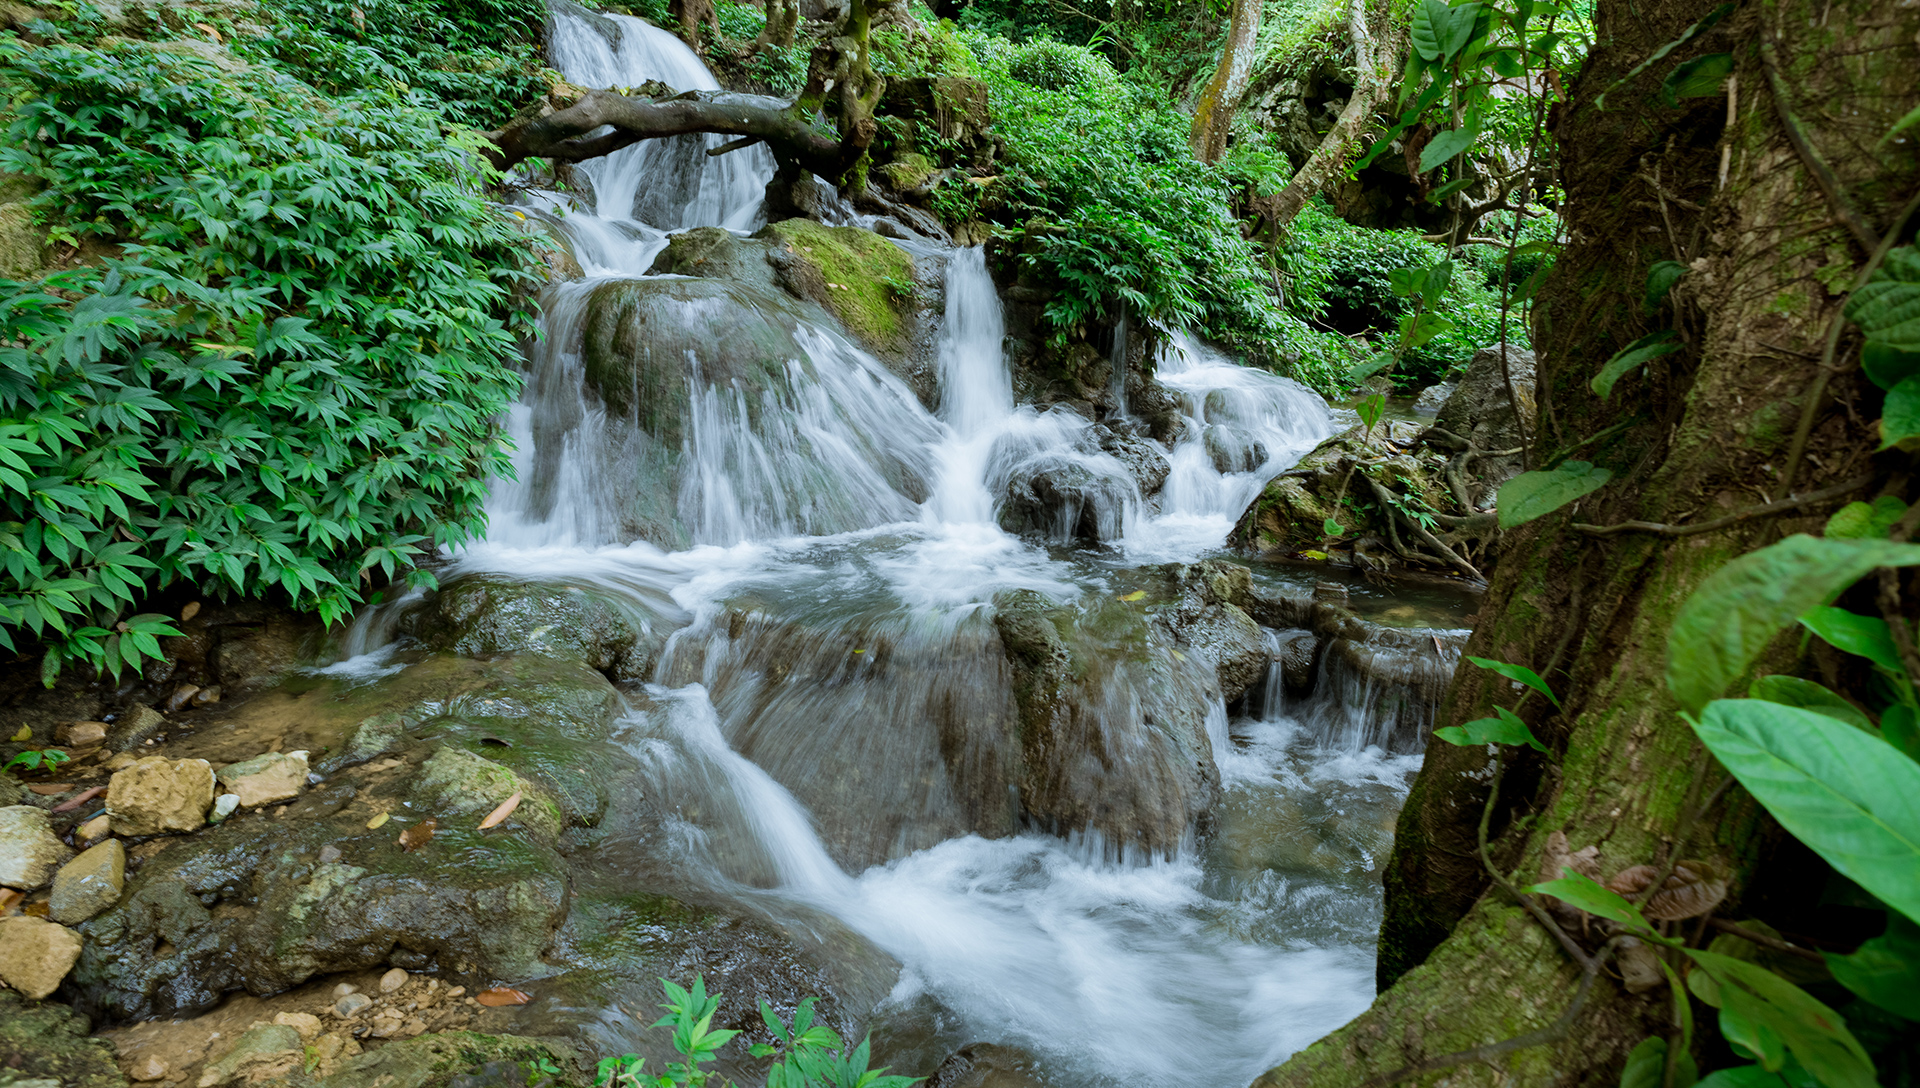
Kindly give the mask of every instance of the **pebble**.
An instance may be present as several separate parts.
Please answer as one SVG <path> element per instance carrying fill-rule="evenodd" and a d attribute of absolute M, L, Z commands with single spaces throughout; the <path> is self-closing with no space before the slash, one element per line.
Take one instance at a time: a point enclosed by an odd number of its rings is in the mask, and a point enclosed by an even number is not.
<path fill-rule="evenodd" d="M 409 978 L 409 974 L 406 970 L 396 967 L 384 974 L 379 981 L 379 988 L 382 994 L 393 994 L 405 986 Z"/>
<path fill-rule="evenodd" d="M 133 1081 L 149 1082 L 165 1079 L 169 1071 L 168 1063 L 153 1055 L 149 1055 L 142 1061 L 137 1063 L 129 1070 L 128 1075 Z"/>
<path fill-rule="evenodd" d="M 351 983 L 343 982 L 334 987 L 333 993 L 336 998 L 343 997 L 358 992 L 358 986 Z"/>
<path fill-rule="evenodd" d="M 355 993 L 349 993 L 338 1000 L 333 1007 L 336 1014 L 344 1019 L 350 1019 L 356 1016 L 373 1004 L 373 1000 L 365 994 Z"/>
<path fill-rule="evenodd" d="M 449 989 L 446 996 L 450 998 L 459 998 L 467 992 L 463 986 L 456 986 Z"/>

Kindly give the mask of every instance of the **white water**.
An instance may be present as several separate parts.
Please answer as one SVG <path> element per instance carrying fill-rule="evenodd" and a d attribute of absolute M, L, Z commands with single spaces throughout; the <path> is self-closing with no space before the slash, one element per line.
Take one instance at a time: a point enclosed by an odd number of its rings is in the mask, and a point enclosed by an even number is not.
<path fill-rule="evenodd" d="M 681 624 L 659 677 L 696 638 L 709 639 L 699 682 L 651 688 L 658 709 L 630 716 L 627 740 L 680 820 L 673 841 L 687 879 L 778 914 L 782 900 L 828 911 L 904 964 L 892 1003 L 930 999 L 948 1014 L 955 1042 L 990 1041 L 1027 1048 L 1058 1085 L 1237 1086 L 1358 1013 L 1372 997 L 1372 931 L 1379 917 L 1371 858 L 1348 829 L 1315 827 L 1335 858 L 1304 871 L 1182 850 L 1141 858 L 1090 837 L 1069 841 L 1031 833 L 920 842 L 908 812 L 888 813 L 907 825 L 886 862 L 852 874 L 836 863 L 813 816 L 768 769 L 791 766 L 771 752 L 766 768 L 740 754 L 742 720 L 716 704 L 730 647 L 715 621 L 728 596 L 742 591 L 936 632 L 957 632 L 1002 589 L 1033 589 L 1059 602 L 1108 592 L 1098 566 L 1058 558 L 999 527 L 1010 486 L 1041 473 L 1078 472 L 1095 483 L 1055 514 L 1052 536 L 1062 542 L 1086 516 L 1098 524 L 1107 565 L 1192 560 L 1216 549 L 1261 486 L 1331 431 L 1326 404 L 1293 382 L 1240 367 L 1183 337 L 1160 358 L 1158 380 L 1184 405 L 1185 433 L 1162 452 L 1174 469 L 1156 503 L 1143 498 L 1123 463 L 1094 444 L 1087 419 L 1014 404 L 1000 305 L 980 249 L 956 250 L 948 260 L 938 411 L 929 413 L 887 369 L 831 331 L 784 317 L 779 300 L 654 300 L 653 320 L 713 320 L 716 337 L 741 320 L 785 321 L 796 349 L 780 378 L 753 392 L 736 383 L 696 336 L 684 351 L 688 410 L 678 448 L 651 438 L 599 401 L 586 377 L 595 293 L 643 275 L 673 230 L 700 225 L 752 230 L 772 161 L 761 149 L 710 159 L 701 138 L 638 145 L 577 168 L 592 193 L 535 195 L 588 273 L 585 281 L 550 286 L 524 401 L 509 414 L 517 480 L 495 483 L 488 539 L 461 552 L 443 581 L 477 571 L 596 587 Z M 1234 807 L 1263 813 L 1317 791 L 1352 795 L 1354 811 L 1392 813 L 1412 766 L 1368 750 L 1325 754 L 1296 722 L 1239 723 L 1237 742 L 1217 702 L 1207 729 Z M 552 59 L 576 84 L 626 87 L 657 78 L 679 89 L 714 88 L 714 80 L 678 40 L 636 19 L 556 12 Z M 784 723 L 877 752 L 905 733 L 886 717 Z M 832 754 L 808 764 L 824 775 L 861 768 Z M 755 674 L 761 695 L 778 682 Z M 647 292 L 678 278 L 650 277 Z"/>

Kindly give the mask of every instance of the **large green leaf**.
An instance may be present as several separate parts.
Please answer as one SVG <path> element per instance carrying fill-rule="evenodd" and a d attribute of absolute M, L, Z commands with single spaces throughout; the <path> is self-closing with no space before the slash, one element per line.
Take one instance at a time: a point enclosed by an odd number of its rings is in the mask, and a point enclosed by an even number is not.
<path fill-rule="evenodd" d="M 1620 1088 L 1661 1088 L 1665 1083 L 1665 1072 L 1669 1047 L 1666 1039 L 1656 1036 L 1642 1040 L 1630 1053 L 1624 1067 L 1620 1082 Z"/>
<path fill-rule="evenodd" d="M 1750 690 L 1749 697 L 1819 713 L 1861 729 L 1872 731 L 1873 726 L 1866 714 L 1842 697 L 1819 684 L 1791 676 L 1771 675 L 1756 679 Z"/>
<path fill-rule="evenodd" d="M 1478 140 L 1478 118 L 1476 113 L 1467 125 L 1441 132 L 1428 141 L 1420 155 L 1420 169 L 1423 173 L 1434 169 L 1457 156 L 1471 149 Z"/>
<path fill-rule="evenodd" d="M 1590 388 L 1604 399 L 1610 395 L 1611 390 L 1619 379 L 1650 360 L 1681 350 L 1685 346 L 1674 330 L 1668 329 L 1650 334 L 1631 343 L 1611 357 L 1590 381 Z M 1652 286 L 1650 282 L 1648 294 L 1651 298 Z"/>
<path fill-rule="evenodd" d="M 1920 925 L 1895 912 L 1889 912 L 1887 933 L 1864 943 L 1851 955 L 1826 954 L 1824 958 L 1835 979 L 1859 996 L 1879 1007 L 1909 1020 L 1920 1021 Z"/>
<path fill-rule="evenodd" d="M 1797 1060 L 1828 1088 L 1878 1088 L 1871 1060 L 1838 1013 L 1777 974 L 1745 960 L 1698 949 L 1683 950 L 1714 982 L 1718 1007 L 1734 1011 L 1738 1017 L 1776 1033 Z"/>
<path fill-rule="evenodd" d="M 1448 4 L 1443 0 L 1425 0 L 1415 6 L 1411 27 L 1411 41 L 1416 55 L 1423 60 L 1431 63 L 1440 61 L 1444 54 L 1443 37 L 1448 26 L 1450 13 Z"/>
<path fill-rule="evenodd" d="M 1497 498 L 1498 521 L 1501 528 L 1512 528 L 1550 513 L 1604 486 L 1612 477 L 1611 471 L 1586 462 L 1568 461 L 1549 471 L 1523 472 L 1500 487 Z"/>
<path fill-rule="evenodd" d="M 1467 660 L 1477 667 L 1488 670 L 1529 687 L 1543 695 L 1556 707 L 1560 706 L 1560 700 L 1555 696 L 1546 683 L 1536 672 L 1526 667 L 1504 662 L 1480 657 L 1468 656 Z"/>
<path fill-rule="evenodd" d="M 1920 435 L 1920 375 L 1904 379 L 1887 393 L 1883 406 L 1881 422 L 1881 449 L 1886 449 Z"/>
<path fill-rule="evenodd" d="M 1855 501 L 1844 506 L 1830 517 L 1823 531 L 1825 537 L 1838 539 L 1887 539 L 1892 526 L 1908 511 L 1908 505 L 1896 496 L 1880 496 L 1871 503 Z"/>
<path fill-rule="evenodd" d="M 1496 717 L 1477 719 L 1458 726 L 1445 727 L 1434 731 L 1436 737 L 1455 746 L 1473 746 L 1491 743 L 1497 744 L 1526 745 L 1543 752 L 1548 750 L 1538 740 L 1522 719 L 1505 707 L 1496 707 Z"/>
<path fill-rule="evenodd" d="M 1876 617 L 1859 615 L 1837 607 L 1819 606 L 1800 617 L 1800 623 L 1834 647 L 1847 653 L 1867 658 L 1877 665 L 1896 672 L 1902 669 L 1900 657 L 1886 621 Z"/>
<path fill-rule="evenodd" d="M 1525 890 L 1532 893 L 1551 896 L 1589 913 L 1625 925 L 1635 926 L 1645 930 L 1652 930 L 1651 925 L 1636 906 L 1622 896 L 1588 877 L 1570 872 L 1562 878 L 1534 885 Z"/>
<path fill-rule="evenodd" d="M 1662 260 L 1650 266 L 1645 292 L 1644 305 L 1646 312 L 1650 315 L 1656 312 L 1663 303 L 1673 287 L 1688 271 L 1687 266 L 1676 261 Z"/>
<path fill-rule="evenodd" d="M 1822 714 L 1752 699 L 1713 701 L 1694 727 L 1697 735 L 1734 777 L 1788 830 L 1847 877 L 1908 918 L 1920 918 L 1920 764 L 1904 759 L 1885 742 Z"/>
<path fill-rule="evenodd" d="M 1881 267 L 1869 281 L 1854 292 L 1845 309 L 1845 316 L 1860 325 L 1867 338 L 1902 350 L 1920 350 L 1920 252 L 1911 246 L 1903 246 L 1889 252 Z"/>
<path fill-rule="evenodd" d="M 1678 65 L 1662 84 L 1662 97 L 1669 106 L 1676 106 L 1681 98 L 1715 96 L 1723 93 L 1723 86 L 1733 67 L 1733 56 L 1727 53 L 1712 53 L 1688 60 Z"/>
<path fill-rule="evenodd" d="M 1778 1074 L 1769 1071 L 1759 1065 L 1748 1065 L 1719 1070 L 1696 1082 L 1693 1088 L 1789 1088 L 1788 1082 Z"/>
<path fill-rule="evenodd" d="M 1920 546 L 1877 540 L 1828 540 L 1797 534 L 1768 547 L 1737 558 L 1707 577 L 1682 606 L 1668 635 L 1668 689 L 1685 709 L 1697 710 L 1719 695 L 1743 673 L 1766 644 L 1810 609 L 1825 603 L 1875 567 L 1920 565 Z"/>
<path fill-rule="evenodd" d="M 1890 390 L 1908 378 L 1920 376 L 1920 350 L 1905 350 L 1880 342 L 1869 342 L 1863 346 L 1861 355 L 1862 369 L 1872 381 L 1882 389 Z"/>

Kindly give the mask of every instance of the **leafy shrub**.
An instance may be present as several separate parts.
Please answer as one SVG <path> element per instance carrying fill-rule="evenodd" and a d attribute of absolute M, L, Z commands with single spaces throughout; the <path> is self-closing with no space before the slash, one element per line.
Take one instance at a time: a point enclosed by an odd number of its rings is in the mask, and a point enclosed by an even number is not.
<path fill-rule="evenodd" d="M 454 123 L 485 129 L 500 123 L 551 86 L 541 47 L 547 13 L 542 0 L 267 0 L 263 9 L 274 21 L 265 39 L 241 43 L 242 48 L 283 68 L 328 94 L 374 90 L 398 93 L 417 106 L 438 110 Z"/>
<path fill-rule="evenodd" d="M 1083 46 L 1075 46 L 1052 40 L 1042 39 L 1015 49 L 1007 66 L 1008 75 L 1023 83 L 1045 90 L 1063 90 L 1110 86 L 1117 80 L 1117 73 L 1105 57 Z"/>
<path fill-rule="evenodd" d="M 124 244 L 124 261 L 53 275 L 37 287 L 0 280 L 0 646 L 26 636 L 46 643 L 48 678 L 72 657 L 112 671 L 156 653 L 154 616 L 117 624 L 121 614 L 156 588 L 185 580 L 212 594 L 285 595 L 331 622 L 347 614 L 377 580 L 398 576 L 428 549 L 478 534 L 488 474 L 509 467 L 493 418 L 518 392 L 512 286 L 525 280 L 526 240 L 479 198 L 472 150 L 442 135 L 436 116 L 385 96 L 317 101 L 309 88 L 262 66 L 231 82 L 207 62 L 125 42 L 97 52 L 60 44 L 32 50 L 0 41 L 0 88 L 19 104 L 0 151 L 0 168 L 47 184 L 35 204 L 77 240 L 92 236 Z"/>

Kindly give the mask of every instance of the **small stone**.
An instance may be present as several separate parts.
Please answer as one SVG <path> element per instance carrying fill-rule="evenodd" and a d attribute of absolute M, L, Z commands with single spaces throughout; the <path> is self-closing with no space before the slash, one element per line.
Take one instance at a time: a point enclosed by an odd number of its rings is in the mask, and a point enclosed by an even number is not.
<path fill-rule="evenodd" d="M 465 995 L 466 991 L 465 986 L 454 986 L 448 990 L 447 997 L 452 998 L 458 998 Z"/>
<path fill-rule="evenodd" d="M 114 832 L 132 837 L 196 830 L 205 824 L 205 815 L 213 802 L 214 776 L 210 763 L 202 759 L 174 760 L 156 756 L 143 758 L 112 776 L 105 805 L 112 818 Z"/>
<path fill-rule="evenodd" d="M 382 994 L 391 994 L 396 992 L 406 985 L 410 975 L 406 970 L 396 967 L 384 974 L 379 981 L 379 989 Z"/>
<path fill-rule="evenodd" d="M 335 1002 L 333 1009 L 336 1015 L 344 1019 L 351 1019 L 357 1016 L 373 1004 L 373 999 L 364 994 L 356 993 L 349 993 Z"/>
<path fill-rule="evenodd" d="M 273 1019 L 275 1024 L 294 1028 L 304 1040 L 314 1039 L 321 1034 L 323 1026 L 319 1018 L 311 1013 L 297 1012 L 278 1012 Z"/>
<path fill-rule="evenodd" d="M 25 891 L 42 887 L 73 854 L 51 830 L 49 815 L 45 810 L 31 805 L 15 805 L 0 809 L 0 884 Z"/>
<path fill-rule="evenodd" d="M 346 996 L 358 992 L 359 988 L 357 985 L 347 982 L 343 982 L 336 985 L 332 992 L 336 998 Z"/>
<path fill-rule="evenodd" d="M 369 1034 L 376 1038 L 388 1038 L 398 1033 L 404 1024 L 399 1014 L 388 1011 L 384 1011 L 373 1019 L 369 1027 Z"/>
<path fill-rule="evenodd" d="M 238 795 L 231 793 L 225 793 L 216 798 L 207 818 L 210 824 L 218 824 L 223 822 L 233 814 L 240 806 L 241 800 Z"/>
<path fill-rule="evenodd" d="M 75 841 L 84 848 L 93 846 L 106 839 L 110 834 L 110 817 L 102 814 L 79 825 L 74 832 Z"/>
<path fill-rule="evenodd" d="M 330 864 L 339 860 L 343 852 L 336 846 L 331 843 L 323 846 L 319 853 L 319 861 L 323 864 Z"/>
<path fill-rule="evenodd" d="M 169 1069 L 168 1063 L 153 1055 L 149 1055 L 142 1060 L 137 1062 L 128 1071 L 129 1078 L 134 1081 L 148 1082 L 166 1079 Z"/>
<path fill-rule="evenodd" d="M 0 919 L 0 980 L 33 1000 L 43 1000 L 56 989 L 78 959 L 82 945 L 81 937 L 72 930 L 37 917 L 21 915 Z"/>
<path fill-rule="evenodd" d="M 119 771 L 131 766 L 142 758 L 130 752 L 121 752 L 109 758 L 103 766 L 110 773 Z"/>
<path fill-rule="evenodd" d="M 305 750 L 286 753 L 268 753 L 222 768 L 217 775 L 220 783 L 239 797 L 241 806 L 253 808 L 298 797 L 307 784 L 308 762 Z"/>
<path fill-rule="evenodd" d="M 400 1029 L 399 1034 L 403 1037 L 411 1038 L 424 1033 L 428 1026 L 425 1021 L 417 1017 L 407 1019 Z"/>
<path fill-rule="evenodd" d="M 74 926 L 93 917 L 118 902 L 124 886 L 126 851 L 120 840 L 110 839 L 87 850 L 61 868 L 54 878 L 51 897 L 50 916 L 54 921 Z"/>
<path fill-rule="evenodd" d="M 302 1056 L 302 1043 L 299 1033 L 291 1027 L 275 1024 L 256 1024 L 243 1033 L 225 1055 L 216 1061 L 208 1064 L 198 1081 L 199 1088 L 215 1088 L 246 1074 L 249 1081 L 266 1080 L 274 1074 L 297 1067 Z"/>
<path fill-rule="evenodd" d="M 91 747 L 104 744 L 111 727 L 107 723 L 95 721 L 76 721 L 63 728 L 61 742 L 75 749 Z"/>

